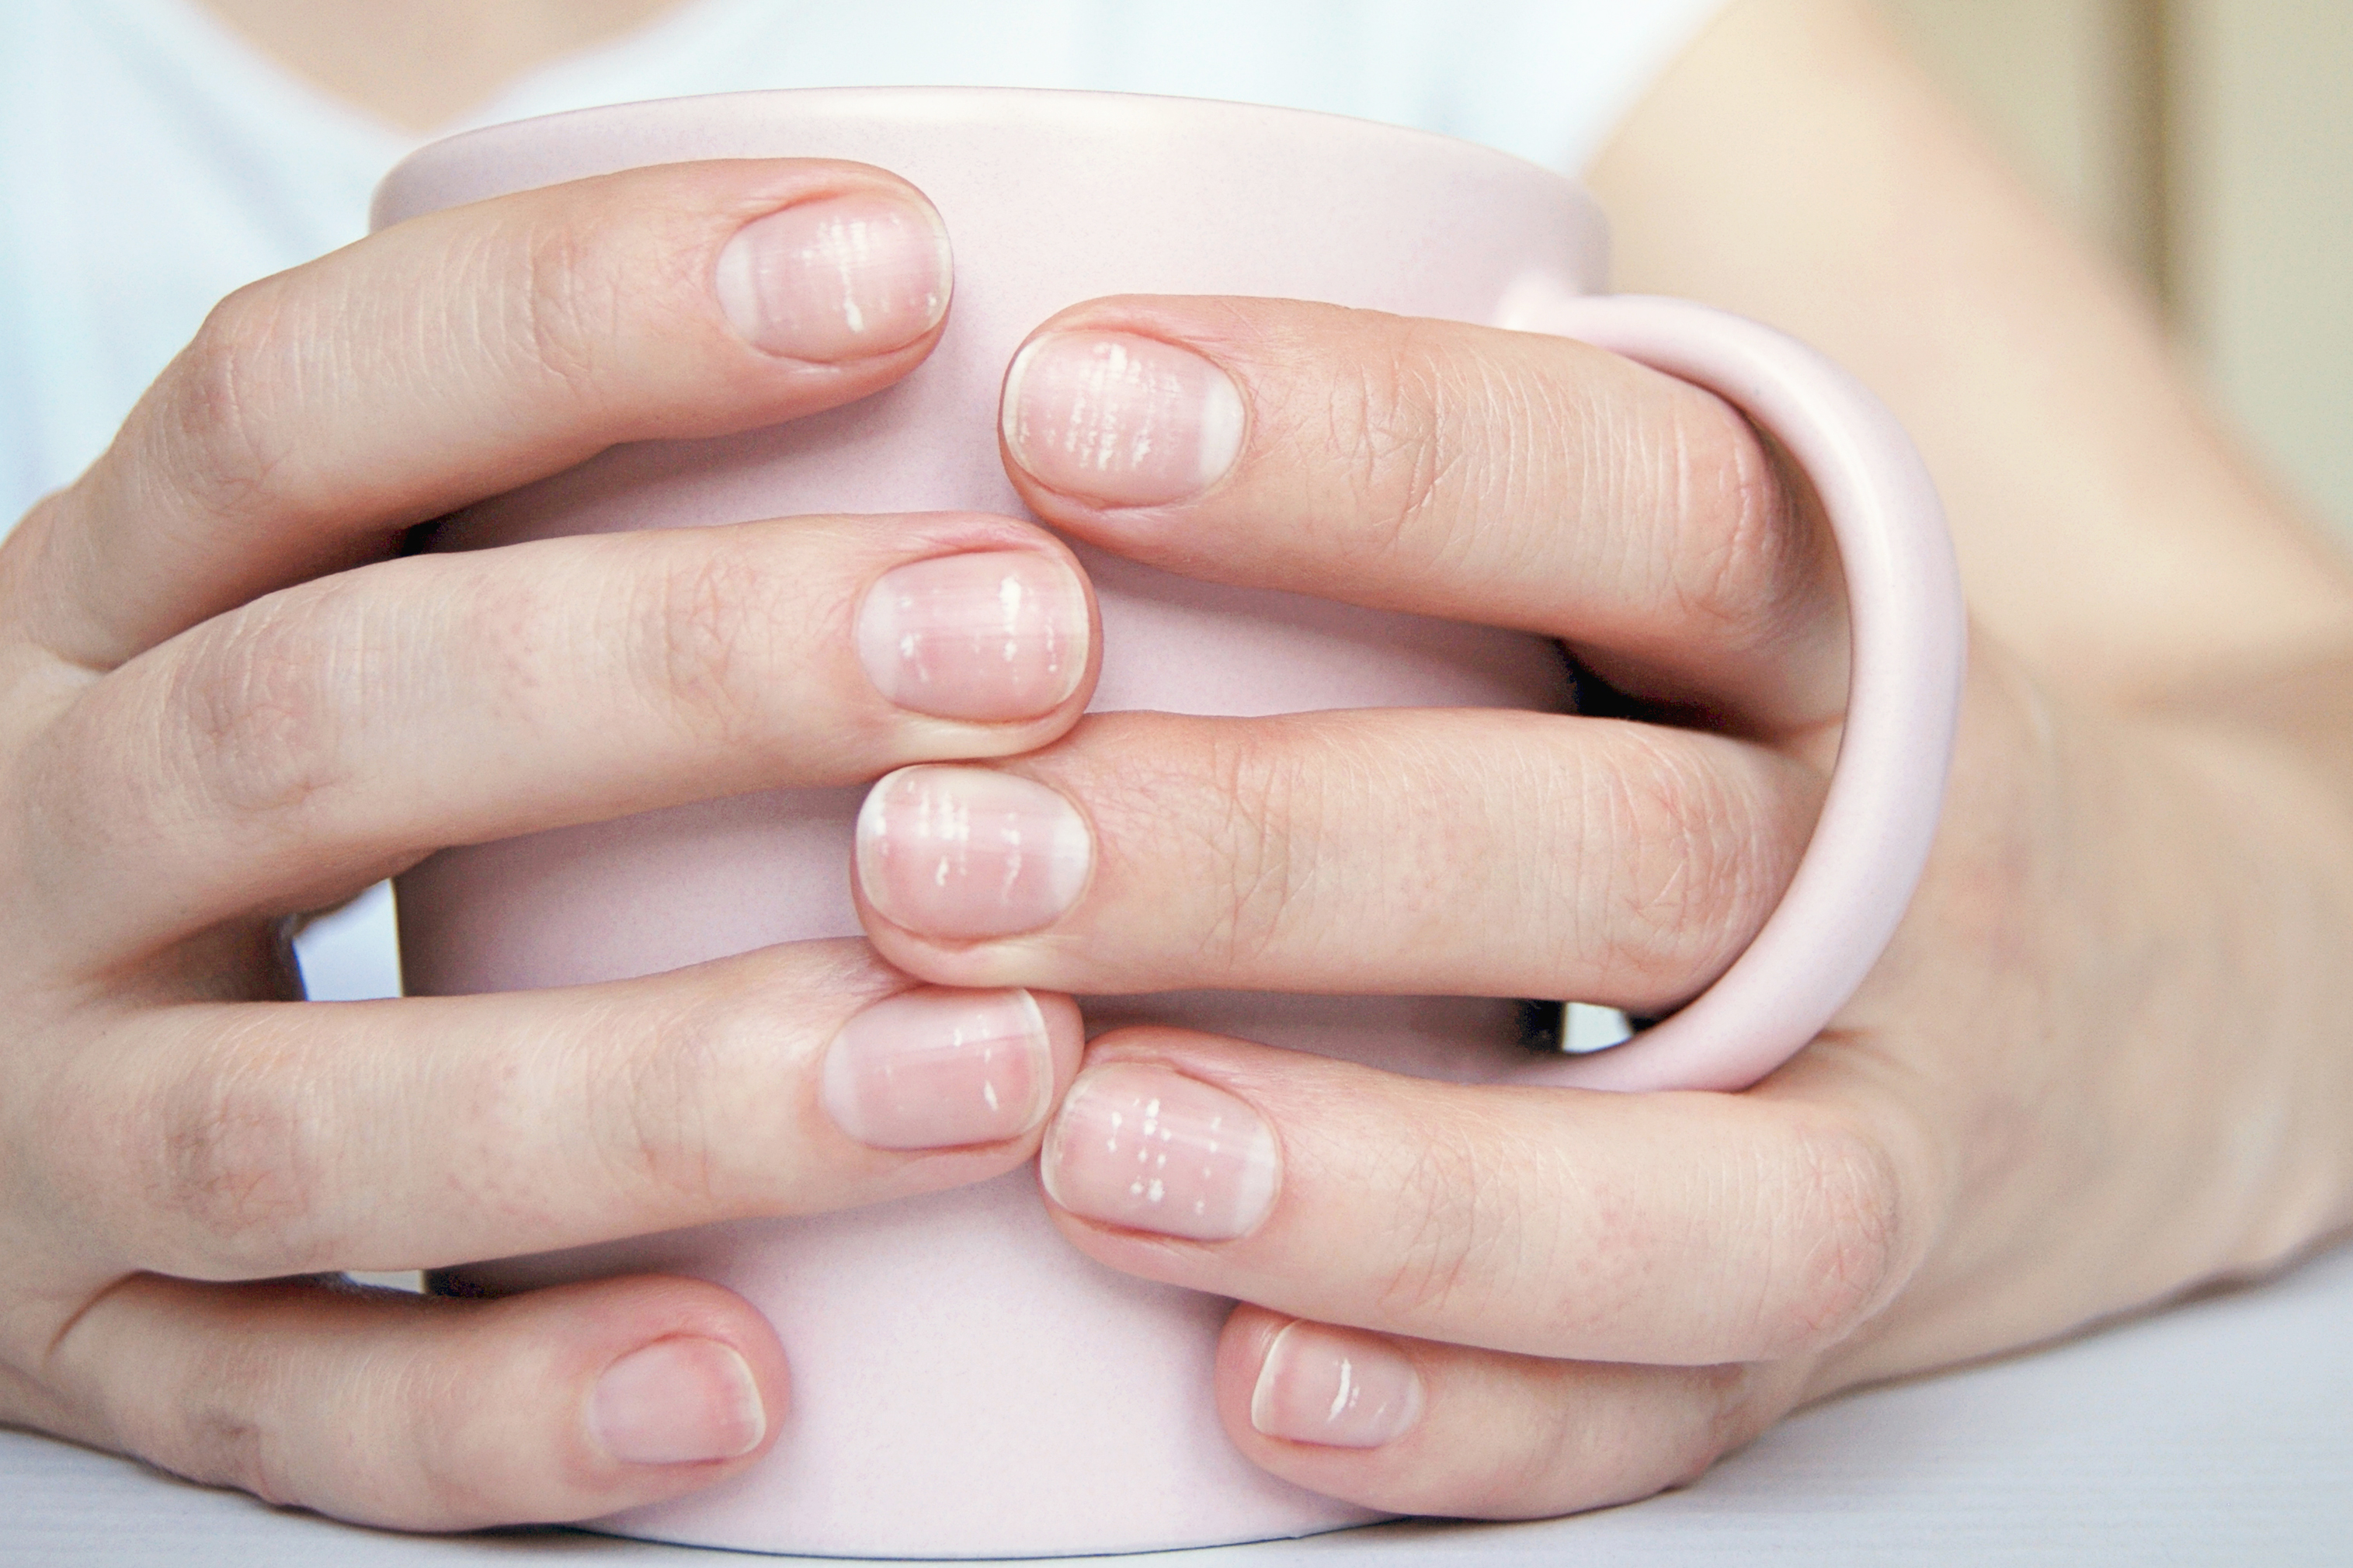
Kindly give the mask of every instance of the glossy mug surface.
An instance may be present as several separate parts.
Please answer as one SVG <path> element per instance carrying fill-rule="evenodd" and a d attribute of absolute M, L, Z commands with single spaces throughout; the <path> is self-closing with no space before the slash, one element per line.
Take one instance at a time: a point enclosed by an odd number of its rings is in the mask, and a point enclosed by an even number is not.
<path fill-rule="evenodd" d="M 1798 884 L 1750 951 L 1704 998 L 1628 1045 L 1588 1060 L 1531 1064 L 1507 1001 L 1166 995 L 1089 1002 L 1090 1027 L 1152 1018 L 1460 1081 L 1535 1075 L 1615 1087 L 1738 1086 L 1760 1075 L 1818 1030 L 1879 953 L 1920 869 L 1949 746 L 1959 663 L 1958 600 L 1932 491 L 1885 412 L 1831 367 L 1762 329 L 1671 302 L 1600 300 L 1607 239 L 1599 214 L 1571 182 L 1512 157 L 1419 132 L 1289 111 L 1118 95 L 954 89 L 860 89 L 731 95 L 595 110 L 474 132 L 424 149 L 377 192 L 377 227 L 474 199 L 647 164 L 715 157 L 813 156 L 877 164 L 912 180 L 938 206 L 955 243 L 955 304 L 936 352 L 903 383 L 859 403 L 784 426 L 717 440 L 636 444 L 470 510 L 444 527 L 443 547 L 483 547 L 552 535 L 712 524 L 802 514 L 976 510 L 1026 514 L 999 466 L 997 392 L 1011 353 L 1038 322 L 1080 300 L 1124 291 L 1280 296 L 1584 336 L 1716 387 L 1771 427 L 1809 471 L 1838 531 L 1854 606 L 1855 662 L 1845 751 Z M 792 1404 L 777 1444 L 754 1469 L 712 1490 L 604 1520 L 618 1532 L 751 1550 L 877 1556 L 991 1556 L 1120 1552 L 1299 1535 L 1372 1517 L 1265 1476 L 1230 1446 L 1212 1409 L 1209 1367 L 1228 1302 L 1105 1271 L 1060 1241 L 1028 1169 L 974 1188 L 814 1218 L 753 1220 L 469 1267 L 470 1283 L 496 1290 L 647 1269 L 696 1275 L 736 1289 L 773 1320 L 792 1363 Z M 858 790 L 783 790 L 438 853 L 399 881 L 404 966 L 412 993 L 457 995 L 641 975 L 781 942 L 858 933 L 847 879 Z M 1094 707 L 1240 715 L 1377 705 L 1564 707 L 1569 695 L 1556 649 L 1535 637 L 1177 578 L 1082 548 L 1101 598 L 1104 654 Z"/>

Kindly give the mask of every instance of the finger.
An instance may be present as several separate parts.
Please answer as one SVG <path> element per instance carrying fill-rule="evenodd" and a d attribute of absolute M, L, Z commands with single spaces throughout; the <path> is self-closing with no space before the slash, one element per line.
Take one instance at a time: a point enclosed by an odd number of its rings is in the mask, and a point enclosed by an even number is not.
<path fill-rule="evenodd" d="M 697 1280 L 639 1277 L 560 1287 L 492 1302 L 460 1302 L 297 1281 L 218 1287 L 140 1275 L 99 1298 L 54 1343 L 42 1370 L 60 1393 L 50 1428 L 197 1480 L 366 1524 L 433 1531 L 586 1519 L 691 1491 L 739 1472 L 773 1443 L 786 1410 L 787 1377 L 783 1353 L 765 1320 L 738 1296 Z"/>
<path fill-rule="evenodd" d="M 1562 637 L 1603 677 L 1646 699 L 1702 709 L 1714 720 L 1779 734 L 1834 718 L 1844 697 L 1846 641 L 1840 575 L 1827 529 L 1751 426 L 1713 394 L 1567 340 L 1294 302 L 1141 297 L 1092 302 L 1054 318 L 1023 347 L 1008 374 L 1001 431 L 1008 472 L 1042 519 L 1119 553 L 1195 577 L 1283 588 Z"/>
<path fill-rule="evenodd" d="M 828 1211 L 977 1181 L 1029 1159 L 1056 1094 L 1075 1069 L 1081 1025 L 1069 1000 L 1018 991 L 953 992 L 911 988 L 856 942 L 795 944 L 641 980 L 523 993 L 335 1004 L 189 1004 L 132 1015 L 8 1111 L 12 1143 L 69 1257 L 103 1276 L 135 1268 L 212 1280 L 438 1266 L 743 1217 Z"/>
<path fill-rule="evenodd" d="M 36 511 L 22 542 L 37 565 L 15 576 L 32 637 L 70 662 L 101 670 L 261 592 L 383 554 L 401 529 L 573 464 L 620 440 L 712 435 L 773 423 L 860 397 L 896 380 L 926 355 L 943 323 L 950 287 L 945 232 L 927 201 L 901 180 L 864 165 L 783 159 L 668 165 L 527 192 L 423 217 L 230 296 L 140 403 L 108 451 L 79 482 Z"/>
<path fill-rule="evenodd" d="M 89 687 L 22 762 L 38 833 L 24 849 L 53 941 L 82 963 L 101 963 L 229 917 L 325 905 L 439 848 L 763 788 L 849 784 L 916 758 L 996 755 L 1041 745 L 1075 719 L 1091 688 L 1097 640 L 1088 584 L 1068 550 L 1035 526 L 981 515 L 833 518 L 545 541 L 497 550 L 402 558 L 280 592 L 175 638 Z"/>
<path fill-rule="evenodd" d="M 1876 1313 L 1916 1266 L 1933 1227 L 1941 1171 L 1920 1138 L 1772 1095 L 1639 1095 L 1435 1083 L 1208 1036 L 1139 1028 L 1097 1040 L 1048 1133 L 1040 1172 L 1065 1235 L 1112 1267 L 1331 1323 L 1529 1355 L 1695 1366 L 1788 1357 L 1832 1344 Z"/>
<path fill-rule="evenodd" d="M 1801 853 L 1821 787 L 1811 770 L 1749 743 L 1655 726 L 1520 713 L 1375 710 L 1240 720 L 1146 715 L 1097 715 L 1050 749 L 995 768 L 916 767 L 880 781 L 860 815 L 857 864 L 862 918 L 891 961 L 943 984 L 1031 983 L 1095 994 L 1193 988 L 1578 998 L 1653 1014 L 1697 992 L 1740 952 L 1777 901 Z"/>
<path fill-rule="evenodd" d="M 1632 1500 L 1693 1479 L 1721 1456 L 1761 1432 L 1796 1396 L 1790 1365 L 1660 1368 L 1546 1360 L 1343 1330 L 1241 1306 L 1229 1320 L 1219 1345 L 1216 1392 L 1221 1418 L 1237 1446 L 1262 1468 L 1306 1489 L 1390 1513 L 1477 1519 L 1545 1518 Z"/>

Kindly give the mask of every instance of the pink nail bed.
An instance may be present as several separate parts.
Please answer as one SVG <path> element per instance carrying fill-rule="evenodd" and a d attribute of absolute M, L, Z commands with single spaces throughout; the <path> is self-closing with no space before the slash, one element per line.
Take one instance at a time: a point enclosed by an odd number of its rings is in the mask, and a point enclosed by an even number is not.
<path fill-rule="evenodd" d="M 1256 1228 L 1271 1207 L 1278 1183 L 1278 1155 L 1273 1135 L 1250 1107 L 1238 1097 L 1163 1067 L 1116 1063 L 1089 1070 L 1076 1080 L 1048 1138 L 1041 1163 L 1042 1182 L 1052 1200 L 1076 1214 L 1134 1229 L 1207 1242 L 1235 1239 Z"/>
<path fill-rule="evenodd" d="M 1008 373 L 1001 416 L 1003 438 L 1015 461 L 1039 482 L 1062 493 L 1112 506 L 1164 504 L 1189 497 L 1220 479 L 1239 456 L 1245 420 L 1241 397 L 1228 375 L 1202 356 L 1155 339 L 1123 333 L 1053 333 L 1034 339 L 1018 354 Z"/>
<path fill-rule="evenodd" d="M 1027 551 L 965 553 L 911 563 L 888 572 L 871 588 L 859 611 L 855 632 L 857 652 L 871 681 L 883 695 L 900 706 L 943 718 L 1004 722 L 1045 715 L 1071 695 L 1084 673 L 1089 652 L 1089 611 L 1085 591 L 1073 568 L 1057 557 Z"/>
<path fill-rule="evenodd" d="M 850 1137 L 871 1147 L 898 1150 L 941 1148 L 997 1141 L 1021 1135 L 1041 1121 L 1048 1108 L 1053 1082 L 1051 1045 L 1044 1016 L 1029 992 L 1019 990 L 977 992 L 944 990 L 912 991 L 879 1002 L 854 1015 L 833 1040 L 824 1063 L 820 1097 L 830 1118 Z"/>
<path fill-rule="evenodd" d="M 1092 834 L 1075 809 L 1055 790 L 1014 775 L 976 768 L 918 766 L 890 774 L 872 788 L 858 817 L 856 863 L 860 886 L 883 917 L 909 930 L 942 939 L 972 940 L 1015 935 L 1050 924 L 1074 902 L 1089 879 L 1092 860 Z"/>
<path fill-rule="evenodd" d="M 753 220 L 729 240 L 719 257 L 712 284 L 730 323 L 747 343 L 768 354 L 828 363 L 886 352 L 915 341 L 942 319 L 948 303 L 952 269 L 946 233 L 932 211 L 919 204 L 874 194 L 857 194 L 806 202 Z"/>
<path fill-rule="evenodd" d="M 755 1379 L 741 1354 L 723 1343 L 697 1336 L 659 1340 L 617 1360 L 600 1376 L 589 1399 L 589 1425 L 597 1441 L 610 1457 L 623 1463 L 650 1465 L 704 1463 L 738 1457 L 755 1449 L 766 1433 L 766 1417 Z"/>
<path fill-rule="evenodd" d="M 1424 1404 L 1423 1383 L 1412 1361 L 1379 1336 L 1295 1321 L 1281 1331 L 1269 1348 L 1252 1394 L 1250 1415 L 1253 1427 L 1262 1435 L 1292 1441 L 1349 1448 L 1376 1448 L 1401 1437 L 1419 1421 Z"/>

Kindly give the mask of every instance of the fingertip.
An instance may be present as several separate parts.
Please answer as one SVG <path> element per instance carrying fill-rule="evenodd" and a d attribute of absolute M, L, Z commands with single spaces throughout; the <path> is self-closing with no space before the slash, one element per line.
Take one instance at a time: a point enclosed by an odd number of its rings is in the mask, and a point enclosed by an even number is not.
<path fill-rule="evenodd" d="M 774 1445 L 789 1404 L 785 1352 L 762 1314 L 734 1293 L 699 1278 L 635 1277 L 552 1287 L 496 1298 L 450 1299 L 290 1280 L 218 1286 L 144 1275 L 105 1295 L 82 1314 L 58 1355 L 66 1384 L 82 1391 L 79 1431 L 174 1473 L 361 1524 L 427 1532 L 582 1520 L 672 1498 L 736 1474 Z"/>
<path fill-rule="evenodd" d="M 586 1406 L 592 1438 L 615 1462 L 638 1465 L 691 1464 L 738 1458 L 760 1446 L 770 1426 L 762 1393 L 744 1357 L 724 1341 L 696 1337 L 671 1337 L 629 1351 L 597 1375 Z"/>
<path fill-rule="evenodd" d="M 789 1407 L 790 1382 L 784 1350 L 765 1317 L 739 1296 L 708 1281 L 679 1277 L 644 1276 L 548 1287 L 486 1303 L 469 1374 L 446 1382 L 471 1404 L 537 1410 L 538 1439 L 494 1416 L 472 1425 L 470 1441 L 446 1450 L 453 1467 L 494 1478 L 505 1467 L 512 1502 L 486 1507 L 472 1523 L 560 1521 L 594 1517 L 691 1492 L 736 1473 L 773 1446 Z"/>

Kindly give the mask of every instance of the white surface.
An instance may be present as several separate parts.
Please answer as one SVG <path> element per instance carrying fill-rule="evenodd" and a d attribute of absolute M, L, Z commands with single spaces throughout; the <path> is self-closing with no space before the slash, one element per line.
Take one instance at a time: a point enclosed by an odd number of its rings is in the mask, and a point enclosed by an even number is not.
<path fill-rule="evenodd" d="M 2208 1299 L 2027 1358 L 1852 1397 L 1797 1416 L 1688 1489 L 1623 1509 L 1562 1520 L 1516 1526 L 1397 1525 L 1286 1542 L 1133 1560 L 1150 1568 L 1278 1568 L 1460 1562 L 1659 1565 L 1797 1563 L 2346 1564 L 2353 1562 L 2353 1247 L 2344 1247 L 2264 1287 Z M 0 1432 L 0 1565 L 104 1564 L 111 1568 L 269 1568 L 310 1563 L 397 1568 L 522 1563 L 670 1565 L 741 1563 L 745 1558 L 549 1531 L 430 1539 L 362 1531 L 179 1482 L 131 1463 L 24 1434 Z"/>
<path fill-rule="evenodd" d="M 324 1001 L 395 998 L 402 994 L 393 885 L 387 882 L 375 885 L 347 905 L 311 922 L 296 938 L 296 949 L 308 999 Z"/>

